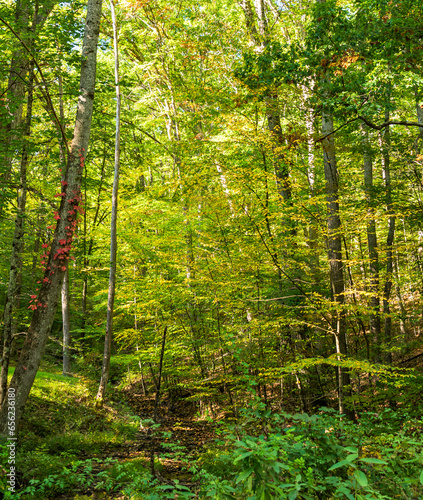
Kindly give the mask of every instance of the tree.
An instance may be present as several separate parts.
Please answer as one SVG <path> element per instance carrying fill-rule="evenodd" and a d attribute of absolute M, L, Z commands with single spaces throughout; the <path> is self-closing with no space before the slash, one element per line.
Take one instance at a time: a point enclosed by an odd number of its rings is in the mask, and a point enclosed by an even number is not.
<path fill-rule="evenodd" d="M 93 107 L 96 72 L 96 57 L 102 4 L 102 0 L 88 0 L 86 24 L 82 50 L 80 89 L 74 134 L 68 156 L 65 180 L 62 184 L 60 207 L 55 217 L 57 222 L 46 268 L 38 296 L 32 306 L 34 312 L 21 354 L 9 387 L 15 389 L 16 399 L 16 425 L 18 425 L 29 393 L 36 375 L 52 324 L 59 299 L 64 274 L 66 271 L 78 215 L 82 210 L 82 202 L 80 190 L 83 169 L 88 147 Z M 7 436 L 7 421 L 8 405 L 3 403 L 0 413 L 0 433 Z"/>
<path fill-rule="evenodd" d="M 23 145 L 22 156 L 20 166 L 20 189 L 18 194 L 17 213 L 15 221 L 15 228 L 12 246 L 9 280 L 4 313 L 3 348 L 1 370 L 0 395 L 0 403 L 2 403 L 6 397 L 6 393 L 10 353 L 13 337 L 13 307 L 19 294 L 20 275 L 22 272 L 22 255 L 27 189 L 27 175 L 28 153 L 29 146 L 28 141 Z M 33 96 L 33 90 L 34 66 L 31 62 L 29 72 L 28 93 L 26 119 L 24 135 L 29 138 L 31 131 L 31 127 Z"/>
<path fill-rule="evenodd" d="M 119 75 L 118 35 L 114 1 L 110 0 L 110 8 L 112 17 L 114 49 L 115 69 L 116 105 L 116 125 L 114 174 L 112 200 L 112 207 L 110 237 L 110 261 L 109 282 L 107 306 L 106 332 L 104 346 L 103 363 L 99 387 L 96 399 L 102 401 L 106 392 L 109 375 L 110 360 L 112 344 L 113 326 L 113 319 L 116 279 L 117 234 L 117 220 L 118 200 L 119 178 L 120 156 L 120 117 L 121 101 Z"/>
<path fill-rule="evenodd" d="M 418 249 L 422 245 L 421 113 L 414 117 L 422 95 L 420 7 L 415 0 L 403 1 L 394 12 L 387 0 L 341 3 L 330 0 L 310 6 L 300 2 L 283 6 L 271 0 L 168 4 L 165 0 L 127 1 L 115 5 L 119 22 L 121 112 L 121 161 L 113 164 L 111 151 L 117 148 L 115 55 L 111 49 L 111 32 L 104 26 L 98 70 L 98 92 L 90 142 L 90 155 L 83 181 L 86 204 L 82 242 L 74 247 L 75 262 L 70 273 L 73 294 L 82 293 L 82 304 L 70 303 L 72 318 L 81 325 L 79 355 L 97 360 L 100 369 L 100 343 L 106 329 L 99 399 L 105 398 L 113 333 L 121 362 L 141 362 L 146 383 L 158 381 L 160 333 L 168 326 L 168 343 L 163 361 L 163 383 L 165 388 L 213 384 L 221 387 L 231 407 L 243 404 L 245 375 L 254 381 L 255 391 L 269 405 L 271 394 L 308 412 L 322 394 L 343 412 L 354 404 L 359 411 L 364 391 L 373 389 L 371 376 L 379 362 L 399 363 L 419 340 L 423 267 Z M 51 230 L 40 229 L 53 198 L 51 164 L 59 162 L 58 129 L 43 127 L 52 113 L 44 98 L 34 100 L 33 146 L 28 178 L 26 249 L 23 253 L 23 290 L 19 324 L 25 329 L 24 307 L 44 302 L 27 303 L 32 277 L 29 271 L 30 251 L 48 243 Z M 58 63 L 42 66 L 51 87 L 63 79 L 64 115 L 69 122 L 73 73 L 65 74 Z M 14 216 L 1 219 L 0 267 L 5 270 L 16 211 L 9 194 L 4 208 Z M 10 178 L 16 190 L 24 141 L 16 141 Z M 52 335 L 59 344 L 59 329 L 67 323 L 56 314 Z M 62 57 L 75 58 L 77 52 L 61 40 Z M 119 212 L 114 193 L 119 169 Z M 119 235 L 119 252 L 114 254 L 116 231 Z M 57 348 L 52 342 L 48 350 L 57 357 Z M 403 220 L 403 231 L 391 230 Z M 67 23 L 51 22 L 65 31 Z M 52 49 L 43 44 L 41 52 Z"/>
<path fill-rule="evenodd" d="M 5 150 L 4 162 L 5 167 L 3 187 L 11 176 L 12 155 L 10 150 L 13 143 L 17 138 L 22 119 L 23 100 L 25 92 L 25 77 L 28 73 L 26 116 L 23 131 L 24 139 L 20 164 L 20 172 L 19 187 L 17 195 L 17 209 L 11 255 L 8 287 L 4 312 L 3 344 L 0 383 L 0 403 L 2 403 L 6 395 L 8 369 L 13 336 L 16 332 L 16 311 L 20 296 L 22 279 L 22 255 L 24 246 L 27 188 L 27 172 L 30 143 L 28 139 L 31 133 L 32 109 L 33 105 L 34 63 L 30 56 L 34 48 L 36 32 L 45 22 L 54 5 L 44 6 L 40 13 L 37 5 L 32 13 L 31 25 L 29 26 L 30 7 L 29 2 L 19 2 L 16 6 L 15 17 L 16 21 L 23 24 L 21 35 L 13 33 L 20 43 L 20 48 L 13 53 L 9 79 L 8 96 L 9 105 L 15 110 L 12 114 L 13 119 L 6 125 Z M 4 202 L 2 197 L 0 204 Z"/>

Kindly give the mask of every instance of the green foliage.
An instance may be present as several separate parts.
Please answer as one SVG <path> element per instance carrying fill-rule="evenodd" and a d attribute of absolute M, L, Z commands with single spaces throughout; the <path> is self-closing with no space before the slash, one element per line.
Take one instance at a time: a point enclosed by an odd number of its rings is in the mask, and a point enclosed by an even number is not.
<path fill-rule="evenodd" d="M 249 2 L 133 0 L 117 4 L 123 94 L 119 242 L 113 344 L 117 351 L 110 361 L 110 410 L 94 408 L 93 400 L 102 359 L 109 262 L 109 227 L 115 121 L 113 58 L 109 22 L 103 21 L 98 62 L 95 109 L 83 185 L 86 214 L 81 217 L 70 274 L 73 367 L 78 376 L 67 379 L 51 368 L 38 373 L 24 417 L 19 460 L 23 480 L 43 499 L 85 482 L 100 490 L 120 490 L 135 498 L 230 498 L 235 499 L 390 498 L 417 499 L 421 493 L 421 447 L 418 436 L 423 405 L 421 367 L 423 274 L 422 253 L 422 141 L 418 127 L 362 128 L 361 116 L 378 126 L 386 120 L 414 122 L 422 104 L 422 1 L 359 0 L 303 3 L 252 2 L 252 21 L 241 10 Z M 34 52 L 49 85 L 44 89 L 38 69 L 29 155 L 25 239 L 22 249 L 23 272 L 16 299 L 14 360 L 18 357 L 30 318 L 29 301 L 42 277 L 38 262 L 53 237 L 53 212 L 61 177 L 61 148 L 45 95 L 47 90 L 58 115 L 63 107 L 63 124 L 69 140 L 75 113 L 84 2 L 57 2 L 44 27 L 34 34 Z M 97 470 L 100 462 L 79 460 L 134 438 L 139 420 L 115 398 L 117 385 L 128 387 L 141 376 L 151 395 L 156 383 L 162 328 L 169 327 L 161 383 L 169 407 L 183 395 L 194 404 L 210 405 L 208 420 L 228 408 L 239 420 L 221 443 L 203 456 L 200 493 L 180 484 L 162 485 L 140 467 L 111 463 L 105 471 Z M 11 113 L 25 106 L 26 94 L 9 100 L 11 61 L 18 45 L 11 31 L 0 30 L 0 140 L 0 302 L 4 307 L 22 153 L 21 128 L 11 135 Z M 321 108 L 333 111 L 339 189 L 341 252 L 345 285 L 342 306 L 336 303 L 328 276 L 326 187 L 321 136 Z M 360 416 L 355 425 L 329 411 L 317 416 L 298 415 L 324 394 L 329 405 L 337 406 L 337 369 L 341 367 L 351 374 L 351 395 L 345 400 Z M 57 312 L 47 352 L 60 360 L 62 322 Z M 269 408 L 284 407 L 289 413 L 272 414 L 257 404 L 240 419 L 237 413 L 252 396 L 260 395 Z M 345 328 L 348 357 L 333 353 L 337 317 Z M 27 36 L 15 14 L 16 1 L 1 2 L 0 15 Z M 363 188 L 364 153 L 372 159 L 373 185 L 368 194 Z M 373 219 L 377 241 L 378 263 L 369 253 L 368 236 Z M 259 27 L 257 6 L 264 4 L 266 22 Z M 382 326 L 378 335 L 369 326 L 376 315 Z M 393 215 L 397 226 L 394 241 L 388 244 Z M 173 444 L 173 456 L 183 457 L 184 450 Z M 282 199 L 281 186 L 290 190 L 289 199 Z M 388 162 L 391 168 L 390 185 L 384 170 Z M 39 2 L 28 1 L 31 16 Z M 363 145 L 363 130 L 368 134 L 368 147 Z"/>
<path fill-rule="evenodd" d="M 408 420 L 408 416 L 387 410 L 379 415 L 363 413 L 358 425 L 344 420 L 329 409 L 319 415 L 272 413 L 259 404 L 257 409 L 244 411 L 245 420 L 225 435 L 223 444 L 227 452 L 216 456 L 215 460 L 204 464 L 206 471 L 200 474 L 205 482 L 203 493 L 207 498 L 226 499 L 294 499 L 337 498 L 362 499 L 373 498 L 386 499 L 391 498 L 418 499 L 423 491 L 420 479 L 423 463 L 423 444 L 419 438 L 422 420 Z"/>
<path fill-rule="evenodd" d="M 59 473 L 45 475 L 43 479 L 31 479 L 28 486 L 19 493 L 16 498 L 32 498 L 37 499 L 54 498 L 61 493 L 67 492 L 71 490 L 76 491 L 85 491 L 86 488 L 109 492 L 118 491 L 130 484 L 133 484 L 134 479 L 146 473 L 143 464 L 135 462 L 120 464 L 114 459 L 110 459 L 102 460 L 96 458 L 83 461 L 72 461 L 68 466 L 62 467 Z"/>
<path fill-rule="evenodd" d="M 0 492 L 4 495 L 4 498 L 10 498 L 11 496 L 10 492 L 6 489 L 8 488 L 7 481 L 8 466 L 9 452 L 6 443 L 0 442 Z"/>

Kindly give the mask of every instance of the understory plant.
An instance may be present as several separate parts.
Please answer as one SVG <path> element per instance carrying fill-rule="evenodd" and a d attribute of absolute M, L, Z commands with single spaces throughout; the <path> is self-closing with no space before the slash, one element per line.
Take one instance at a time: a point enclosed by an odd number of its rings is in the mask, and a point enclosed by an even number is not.
<path fill-rule="evenodd" d="M 200 474 L 203 479 L 202 497 L 215 499 L 284 500 L 302 499 L 306 500 L 347 498 L 352 500 L 400 498 L 406 500 L 420 500 L 423 494 L 423 443 L 420 436 L 422 421 L 408 419 L 406 415 L 388 409 L 379 414 L 363 414 L 357 423 L 350 422 L 328 408 L 319 415 L 272 413 L 259 403 L 252 409 L 245 410 L 241 423 L 229 427 L 222 438 L 220 451 L 212 462 L 206 461 Z"/>

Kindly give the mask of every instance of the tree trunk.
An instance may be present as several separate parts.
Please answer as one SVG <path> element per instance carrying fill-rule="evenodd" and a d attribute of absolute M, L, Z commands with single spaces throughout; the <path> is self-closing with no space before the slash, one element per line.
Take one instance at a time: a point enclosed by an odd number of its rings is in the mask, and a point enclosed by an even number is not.
<path fill-rule="evenodd" d="M 340 355 L 338 359 L 347 354 L 345 298 L 344 293 L 345 289 L 343 271 L 341 225 L 339 210 L 339 195 L 338 191 L 339 175 L 337 167 L 333 130 L 333 115 L 327 104 L 323 103 L 322 108 L 322 134 L 324 138 L 322 143 L 324 158 L 324 173 L 326 185 L 327 225 L 327 243 L 330 279 L 332 298 L 335 306 L 333 326 L 333 331 L 335 338 L 336 353 Z M 350 378 L 348 370 L 341 366 L 337 367 L 339 411 L 353 417 L 353 413 L 346 410 L 344 400 L 345 388 L 350 386 Z M 330 84 L 330 77 L 326 76 L 320 81 L 323 86 Z M 323 99 L 329 97 L 328 92 L 323 89 Z M 318 3 L 324 4 L 326 0 L 317 0 Z"/>
<path fill-rule="evenodd" d="M 274 164 L 277 187 L 280 199 L 288 205 L 292 204 L 291 195 L 291 187 L 289 174 L 288 161 L 285 154 L 282 151 L 284 139 L 283 137 L 277 100 L 278 98 L 275 92 L 271 93 L 269 90 L 266 100 L 266 111 L 268 127 L 271 137 L 271 146 L 274 158 Z"/>
<path fill-rule="evenodd" d="M 420 154 L 421 148 L 423 143 L 423 112 L 422 93 L 420 93 L 417 86 L 415 88 L 415 95 L 416 111 L 418 123 L 422 125 L 419 129 L 418 138 L 417 136 L 416 143 L 416 155 Z"/>
<path fill-rule="evenodd" d="M 307 154 L 308 162 L 307 175 L 309 187 L 309 197 L 312 201 L 312 205 L 316 214 L 319 210 L 315 199 L 315 153 L 314 130 L 314 110 L 309 104 L 311 93 L 314 88 L 314 82 L 311 78 L 309 81 L 310 89 L 306 85 L 302 86 L 305 117 L 305 122 L 307 133 Z M 316 222 L 316 217 L 310 217 L 308 231 L 306 231 L 307 244 L 310 250 L 310 268 L 313 279 L 312 290 L 317 291 L 319 284 L 319 260 L 318 237 L 318 225 Z"/>
<path fill-rule="evenodd" d="M 242 0 L 238 2 L 244 12 L 246 27 L 248 32 L 250 36 L 251 42 L 258 46 L 260 42 L 256 27 L 254 13 L 251 6 L 250 0 Z"/>
<path fill-rule="evenodd" d="M 26 205 L 27 185 L 28 141 L 25 140 L 22 153 L 22 157 L 20 167 L 20 185 L 18 193 L 17 211 L 15 221 L 15 228 L 12 246 L 8 288 L 4 313 L 3 348 L 1 373 L 0 378 L 0 404 L 4 401 L 6 394 L 8 371 L 12 341 L 13 326 L 14 320 L 13 315 L 13 311 L 19 292 L 20 277 L 22 270 L 22 254 Z M 31 132 L 32 109 L 33 103 L 33 76 L 34 78 L 33 64 L 31 63 L 29 75 L 26 120 L 24 133 L 24 137 L 29 137 Z"/>
<path fill-rule="evenodd" d="M 118 40 L 114 1 L 110 0 L 110 6 L 112 17 L 114 45 L 115 71 L 116 103 L 116 124 L 115 147 L 115 160 L 112 199 L 111 229 L 110 248 L 110 264 L 106 327 L 106 331 L 101 378 L 96 398 L 99 401 L 103 400 L 106 392 L 109 374 L 113 328 L 113 317 L 115 293 L 116 275 L 117 233 L 118 188 L 119 184 L 120 150 L 120 122 L 121 100 L 119 80 L 119 65 Z"/>
<path fill-rule="evenodd" d="M 73 139 L 67 163 L 66 179 L 62 187 L 60 209 L 55 215 L 57 222 L 45 273 L 38 296 L 32 305 L 33 315 L 19 361 L 15 369 L 10 385 L 15 391 L 15 424 L 18 425 L 39 366 L 55 315 L 60 295 L 64 274 L 66 270 L 74 234 L 77 224 L 77 214 L 82 211 L 80 189 L 83 169 L 88 147 L 92 116 L 96 74 L 96 65 L 97 45 L 101 16 L 101 0 L 88 0 L 86 24 L 82 52 L 80 91 Z M 8 431 L 7 423 L 8 405 L 3 403 L 0 413 L 0 434 L 7 435 Z"/>
<path fill-rule="evenodd" d="M 63 376 L 70 376 L 70 351 L 71 343 L 70 320 L 69 293 L 69 268 L 67 268 L 64 275 L 61 292 L 62 320 L 63 353 L 62 366 L 62 372 Z M 59 107 L 60 125 L 55 123 L 58 136 L 59 146 L 59 153 L 62 166 L 62 182 L 65 182 L 66 162 L 66 146 L 60 130 L 65 130 L 65 122 L 63 100 L 63 86 L 62 77 L 60 74 L 58 78 L 59 88 Z"/>
<path fill-rule="evenodd" d="M 29 56 L 25 48 L 18 42 L 12 56 L 8 81 L 7 100 L 7 115 L 9 120 L 4 128 L 6 135 L 3 146 L 4 150 L 4 167 L 1 185 L 4 187 L 9 179 L 12 162 L 13 152 L 15 148 L 13 144 L 19 135 L 18 131 L 22 124 L 23 105 L 26 88 L 25 82 L 29 63 Z M 16 1 L 15 18 L 16 29 L 22 36 L 29 35 L 29 30 L 30 2 L 27 0 L 20 0 Z M 10 120 L 10 114 L 12 115 Z"/>
<path fill-rule="evenodd" d="M 63 376 L 70 376 L 70 349 L 71 343 L 70 322 L 69 299 L 69 271 L 68 268 L 65 272 L 62 285 L 61 293 L 63 332 Z"/>
<path fill-rule="evenodd" d="M 11 169 L 13 157 L 13 151 L 17 149 L 14 145 L 14 141 L 19 140 L 19 130 L 22 126 L 23 114 L 23 106 L 26 89 L 25 79 L 28 72 L 31 58 L 28 51 L 20 41 L 16 40 L 16 50 L 12 53 L 11 64 L 9 73 L 6 106 L 6 120 L 1 120 L 0 129 L 5 131 L 6 135 L 3 141 L 3 172 L 0 182 L 1 189 L 0 194 L 0 213 L 2 212 L 4 200 L 4 191 L 10 178 Z M 57 2 L 57 0 L 43 2 L 41 6 L 36 3 L 33 15 L 31 28 L 29 28 L 29 18 L 31 11 L 31 2 L 28 0 L 17 0 L 15 11 L 15 28 L 21 37 L 24 33 L 28 35 L 30 39 L 25 41 L 27 45 L 31 48 L 32 44 L 32 38 L 36 28 L 40 29 L 43 25 Z M 10 110 L 12 115 L 10 120 Z M 3 115 L 3 109 L 0 114 Z"/>
<path fill-rule="evenodd" d="M 90 263 L 90 257 L 92 253 L 95 238 L 91 237 L 87 250 L 87 214 L 84 210 L 83 229 L 84 267 L 85 271 L 84 274 L 82 294 L 81 313 L 81 336 L 84 337 L 85 333 L 88 289 L 88 273 L 87 269 Z M 103 187 L 106 159 L 106 147 L 103 153 L 103 158 L 97 197 L 97 203 L 95 213 L 92 222 L 92 227 L 95 228 L 98 221 L 100 209 L 101 195 Z M 86 175 L 86 167 L 85 170 L 85 199 L 86 197 L 86 186 L 87 182 Z"/>
<path fill-rule="evenodd" d="M 373 170 L 372 159 L 367 128 L 363 123 L 361 126 L 363 141 L 363 160 L 364 182 L 364 188 L 367 210 L 367 235 L 369 259 L 370 283 L 369 289 L 371 294 L 370 303 L 370 333 L 374 349 L 374 359 L 377 363 L 381 361 L 381 350 L 380 352 L 381 338 L 380 307 L 379 290 L 379 263 L 377 239 L 376 226 L 373 204 Z"/>
<path fill-rule="evenodd" d="M 266 113 L 271 146 L 274 158 L 274 165 L 277 187 L 280 199 L 289 205 L 291 202 L 291 189 L 288 165 L 286 156 L 281 150 L 284 140 L 282 132 L 280 119 L 277 92 L 269 89 L 265 98 L 266 106 Z M 258 47 L 263 48 L 267 45 L 268 41 L 269 32 L 263 0 L 255 0 L 255 10 L 258 26 L 258 32 L 256 26 L 254 13 L 251 6 L 250 0 L 241 0 L 240 5 L 244 13 L 246 27 L 252 43 Z"/>
<path fill-rule="evenodd" d="M 386 205 L 388 216 L 388 233 L 386 243 L 386 275 L 383 296 L 383 311 L 385 319 L 385 323 L 384 340 L 386 345 L 387 353 L 384 360 L 389 364 L 392 364 L 392 355 L 389 351 L 392 338 L 392 320 L 390 310 L 390 299 L 393 282 L 392 283 L 393 273 L 393 245 L 395 234 L 395 230 L 396 218 L 392 200 L 392 194 L 390 168 L 390 127 L 386 126 L 384 133 L 381 137 L 382 157 L 382 162 L 383 176 L 385 185 Z M 391 91 L 390 85 L 388 85 L 387 92 L 387 102 L 385 108 L 385 121 L 389 121 L 390 118 L 389 107 Z"/>
<path fill-rule="evenodd" d="M 322 116 L 322 134 L 326 138 L 322 141 L 324 156 L 324 171 L 326 187 L 327 221 L 327 240 L 330 280 L 332 295 L 335 306 L 333 329 L 335 339 L 336 353 L 340 355 L 347 355 L 345 305 L 345 298 L 344 293 L 345 289 L 343 273 L 341 225 L 339 210 L 338 191 L 339 174 L 337 169 L 333 129 L 333 117 L 330 111 L 323 107 Z M 338 374 L 338 386 L 339 408 L 340 413 L 346 413 L 344 401 L 345 387 L 350 385 L 350 379 L 348 371 L 340 365 L 337 370 Z"/>

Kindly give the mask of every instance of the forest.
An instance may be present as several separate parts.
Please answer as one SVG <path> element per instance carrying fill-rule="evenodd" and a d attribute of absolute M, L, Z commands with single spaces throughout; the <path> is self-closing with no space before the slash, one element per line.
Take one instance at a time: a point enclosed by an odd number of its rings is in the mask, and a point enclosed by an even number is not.
<path fill-rule="evenodd" d="M 156 499 L 250 500 L 423 499 L 423 2 L 417 0 L 103 0 L 0 0 L 0 498 L 21 500 Z"/>

